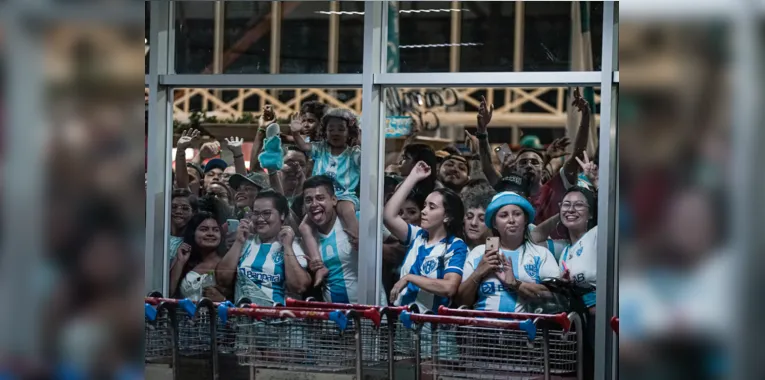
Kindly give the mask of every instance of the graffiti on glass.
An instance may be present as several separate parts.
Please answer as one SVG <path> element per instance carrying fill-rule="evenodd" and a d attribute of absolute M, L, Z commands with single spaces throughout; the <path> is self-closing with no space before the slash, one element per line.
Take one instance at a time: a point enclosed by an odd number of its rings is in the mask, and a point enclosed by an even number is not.
<path fill-rule="evenodd" d="M 445 88 L 434 90 L 427 90 L 423 91 L 415 90 L 407 90 L 392 88 L 386 89 L 386 106 L 388 111 L 388 115 L 407 116 L 411 116 L 417 129 L 431 131 L 440 128 L 440 121 L 433 109 L 444 107 L 442 108 L 446 109 L 458 105 L 460 100 L 457 91 L 452 88 Z"/>

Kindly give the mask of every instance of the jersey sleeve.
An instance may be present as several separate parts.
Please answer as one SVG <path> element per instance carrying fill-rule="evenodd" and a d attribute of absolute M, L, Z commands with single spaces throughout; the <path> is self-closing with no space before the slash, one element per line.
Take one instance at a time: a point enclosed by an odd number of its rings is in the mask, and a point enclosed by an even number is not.
<path fill-rule="evenodd" d="M 546 278 L 560 278 L 561 274 L 560 269 L 552 253 L 548 249 L 542 248 L 540 250 L 541 259 L 538 270 L 539 276 L 539 280 L 542 280 Z"/>
<path fill-rule="evenodd" d="M 303 269 L 306 269 L 308 266 L 307 257 L 302 249 L 300 245 L 297 241 L 293 241 L 292 246 L 292 248 L 298 262 Z"/>
<path fill-rule="evenodd" d="M 357 145 L 351 148 L 351 155 L 352 161 L 356 167 L 360 167 L 361 165 L 360 160 L 361 162 L 361 147 Z"/>
<path fill-rule="evenodd" d="M 311 148 L 310 152 L 310 156 L 312 160 L 316 160 L 317 158 L 322 156 L 326 150 L 326 143 L 325 141 L 321 141 L 319 142 L 311 142 L 310 144 Z"/>
<path fill-rule="evenodd" d="M 466 281 L 472 274 L 476 269 L 477 258 L 481 257 L 484 253 L 485 249 L 485 245 L 481 245 L 471 250 L 467 255 L 466 261 L 463 268 L 462 282 Z"/>
<path fill-rule="evenodd" d="M 444 274 L 452 273 L 456 273 L 462 276 L 463 274 L 463 269 L 467 257 L 468 249 L 464 241 L 460 240 L 456 240 L 449 246 L 449 250 L 446 254 L 447 259 L 445 263 L 445 267 Z"/>
<path fill-rule="evenodd" d="M 421 230 L 421 228 L 410 224 L 408 224 L 408 229 L 407 236 L 405 240 L 401 241 L 401 244 L 406 246 L 410 246 Z"/>

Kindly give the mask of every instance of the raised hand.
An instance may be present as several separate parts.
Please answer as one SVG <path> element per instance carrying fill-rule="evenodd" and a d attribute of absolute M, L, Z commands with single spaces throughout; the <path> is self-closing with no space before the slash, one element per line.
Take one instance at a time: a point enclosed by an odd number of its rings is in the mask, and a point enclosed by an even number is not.
<path fill-rule="evenodd" d="M 584 161 L 580 160 L 579 157 L 575 157 L 581 168 L 583 173 L 590 181 L 593 185 L 597 185 L 598 177 L 598 167 L 595 162 L 590 160 L 586 151 L 583 152 L 584 156 Z"/>
<path fill-rule="evenodd" d="M 290 128 L 291 132 L 296 133 L 300 133 L 303 129 L 303 121 L 301 117 L 300 117 L 298 113 L 296 113 L 292 115 L 290 123 Z"/>
<path fill-rule="evenodd" d="M 227 145 L 228 150 L 232 152 L 234 156 L 238 156 L 242 154 L 242 152 L 243 138 L 232 136 L 230 138 L 226 138 L 225 141 Z"/>
<path fill-rule="evenodd" d="M 252 221 L 249 219 L 241 219 L 236 232 L 236 241 L 240 243 L 245 243 L 249 237 L 251 233 L 252 227 Z"/>
<path fill-rule="evenodd" d="M 270 123 L 275 120 L 276 116 L 271 105 L 265 105 L 264 108 L 262 115 L 260 116 L 258 120 L 259 128 L 264 128 Z"/>
<path fill-rule="evenodd" d="M 567 154 L 566 149 L 570 144 L 570 140 L 566 137 L 565 137 L 554 140 L 549 146 L 546 151 L 546 155 L 551 159 L 559 158 L 564 156 Z"/>
<path fill-rule="evenodd" d="M 294 240 L 295 236 L 294 230 L 290 227 L 288 226 L 283 226 L 280 230 L 278 235 L 278 239 L 282 246 L 291 246 Z"/>
<path fill-rule="evenodd" d="M 187 263 L 190 256 L 191 250 L 191 246 L 187 243 L 182 243 L 179 247 L 177 253 L 176 258 L 179 263 L 183 265 Z"/>
<path fill-rule="evenodd" d="M 205 159 L 213 157 L 219 154 L 220 150 L 220 143 L 217 141 L 211 141 L 211 142 L 204 143 L 200 149 L 200 155 L 202 159 Z"/>
<path fill-rule="evenodd" d="M 429 177 L 431 173 L 432 168 L 423 161 L 418 161 L 410 173 L 409 177 L 414 178 L 418 182 L 424 179 Z"/>
<path fill-rule="evenodd" d="M 493 113 L 494 108 L 493 104 L 487 107 L 487 103 L 485 97 L 483 96 L 479 107 L 479 111 L 477 117 L 477 133 L 486 133 L 487 127 L 491 120 Z"/>
<path fill-rule="evenodd" d="M 472 153 L 478 153 L 479 151 L 479 143 L 478 138 L 467 131 L 464 131 L 465 135 L 465 142 L 464 140 L 465 145 L 469 148 Z"/>
<path fill-rule="evenodd" d="M 580 113 L 581 112 L 589 112 L 589 105 L 587 101 L 582 97 L 578 87 L 574 89 L 574 99 L 572 102 L 572 106 L 576 106 Z"/>
<path fill-rule="evenodd" d="M 200 135 L 200 131 L 193 128 L 189 128 L 181 133 L 181 137 L 177 140 L 177 149 L 182 150 L 189 148 L 194 141 L 198 139 Z"/>
<path fill-rule="evenodd" d="M 486 251 L 482 257 L 475 271 L 480 273 L 482 279 L 492 273 L 496 272 L 500 267 L 501 259 L 500 261 L 498 250 L 494 250 Z"/>

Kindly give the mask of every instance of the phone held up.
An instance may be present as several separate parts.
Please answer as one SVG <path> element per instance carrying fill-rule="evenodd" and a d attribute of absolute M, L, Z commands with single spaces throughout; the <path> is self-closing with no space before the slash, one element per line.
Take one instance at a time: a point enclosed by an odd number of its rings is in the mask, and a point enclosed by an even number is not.
<path fill-rule="evenodd" d="M 485 252 L 487 252 L 495 250 L 499 251 L 499 237 L 489 237 L 486 239 L 485 248 Z M 503 270 L 503 266 L 501 262 L 500 263 L 500 271 Z"/>

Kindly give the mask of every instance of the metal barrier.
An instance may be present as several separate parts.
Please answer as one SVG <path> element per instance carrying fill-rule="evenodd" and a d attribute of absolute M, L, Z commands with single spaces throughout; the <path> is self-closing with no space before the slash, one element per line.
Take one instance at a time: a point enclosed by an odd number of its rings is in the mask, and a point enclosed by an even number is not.
<path fill-rule="evenodd" d="M 186 300 L 146 297 L 145 357 L 146 363 L 162 363 L 172 365 L 174 379 L 219 378 L 219 355 L 233 360 L 226 370 L 236 374 L 225 374 L 224 379 L 248 378 L 241 370 L 249 370 L 249 379 L 289 379 L 298 377 L 309 379 L 420 379 L 424 376 L 441 379 L 550 378 L 551 374 L 583 377 L 583 328 L 579 315 L 560 313 L 555 315 L 491 312 L 440 307 L 437 314 L 418 314 L 415 307 L 384 307 L 338 304 L 287 299 L 286 306 L 263 307 L 246 304 L 236 307 L 229 302 L 214 303 L 205 298 L 196 304 Z"/>

